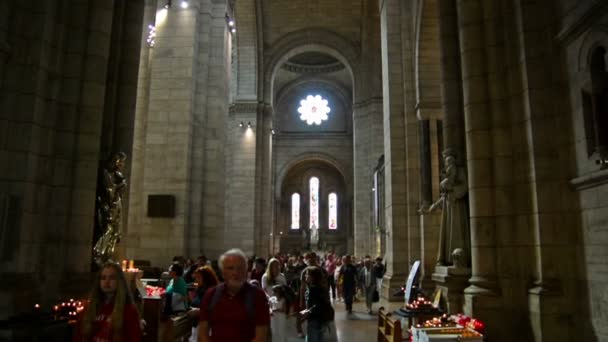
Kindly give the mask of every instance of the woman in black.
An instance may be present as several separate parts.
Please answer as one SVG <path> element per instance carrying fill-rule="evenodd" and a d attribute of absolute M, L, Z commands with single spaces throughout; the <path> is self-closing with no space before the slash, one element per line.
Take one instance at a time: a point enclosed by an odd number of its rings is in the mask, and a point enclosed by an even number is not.
<path fill-rule="evenodd" d="M 328 290 L 325 286 L 325 282 L 322 269 L 317 266 L 310 266 L 305 269 L 305 280 L 307 284 L 307 289 L 305 295 L 306 310 L 302 312 L 302 319 L 307 320 L 307 331 L 306 342 L 323 342 L 328 340 L 324 335 L 332 329 L 331 324 L 334 319 L 334 311 L 331 305 Z"/>

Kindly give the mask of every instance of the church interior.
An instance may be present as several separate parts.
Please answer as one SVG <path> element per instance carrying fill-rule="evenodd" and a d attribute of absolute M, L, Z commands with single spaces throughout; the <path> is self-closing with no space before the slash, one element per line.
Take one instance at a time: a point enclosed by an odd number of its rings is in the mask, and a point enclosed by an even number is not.
<path fill-rule="evenodd" d="M 381 257 L 387 262 L 380 296 L 387 302 L 404 301 L 396 292 L 406 283 L 412 265 L 420 260 L 420 287 L 429 293 L 441 288 L 443 305 L 451 313 L 461 312 L 484 321 L 487 341 L 608 341 L 608 1 L 596 0 L 47 0 L 43 1 L 0 1 L 0 319 L 88 292 L 95 257 L 111 254 L 113 260 L 146 260 L 151 265 L 165 268 L 175 256 L 218 258 L 226 249 L 239 248 L 252 257 L 306 251 Z M 105 207 L 103 189 L 109 178 L 116 201 Z"/>

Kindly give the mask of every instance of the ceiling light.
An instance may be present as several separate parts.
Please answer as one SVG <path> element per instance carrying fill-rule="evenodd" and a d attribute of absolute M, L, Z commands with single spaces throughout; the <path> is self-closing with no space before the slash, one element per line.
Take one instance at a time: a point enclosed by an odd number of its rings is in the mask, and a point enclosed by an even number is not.
<path fill-rule="evenodd" d="M 189 6 L 188 1 L 182 0 L 180 6 L 182 7 L 180 8 L 187 9 L 188 7 Z"/>

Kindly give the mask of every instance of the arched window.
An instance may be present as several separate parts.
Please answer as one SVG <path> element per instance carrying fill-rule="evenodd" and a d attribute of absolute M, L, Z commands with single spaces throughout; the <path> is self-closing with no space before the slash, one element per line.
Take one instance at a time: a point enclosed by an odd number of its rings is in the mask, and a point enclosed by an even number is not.
<path fill-rule="evenodd" d="M 330 193 L 328 197 L 329 209 L 329 220 L 328 218 L 329 225 L 329 229 L 337 229 L 337 222 L 338 224 L 337 215 L 337 205 L 338 201 L 336 193 Z"/>
<path fill-rule="evenodd" d="M 606 69 L 606 49 L 602 47 L 596 47 L 591 56 L 591 120 L 593 128 L 587 134 L 587 140 L 593 152 L 597 153 L 603 164 L 608 157 L 608 135 L 606 132 L 608 129 L 608 69 Z"/>
<path fill-rule="evenodd" d="M 310 195 L 309 201 L 310 203 L 309 208 L 310 212 L 309 219 L 309 229 L 319 229 L 319 179 L 316 177 L 311 177 L 309 183 L 309 197 Z"/>
<path fill-rule="evenodd" d="M 299 229 L 300 227 L 300 196 L 298 193 L 294 193 L 291 197 L 291 229 Z"/>
<path fill-rule="evenodd" d="M 600 46 L 595 48 L 591 54 L 589 70 L 590 68 L 591 87 L 582 90 L 582 100 L 588 157 L 596 153 L 598 160 L 604 169 L 608 160 L 608 122 L 608 71 L 606 63 L 606 58 L 607 52 L 605 48 Z"/>

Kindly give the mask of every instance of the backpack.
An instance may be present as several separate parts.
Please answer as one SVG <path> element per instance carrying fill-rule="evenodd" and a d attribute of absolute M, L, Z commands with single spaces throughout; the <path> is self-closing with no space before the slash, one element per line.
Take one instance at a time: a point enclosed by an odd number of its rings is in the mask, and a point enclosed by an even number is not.
<path fill-rule="evenodd" d="M 245 304 L 247 315 L 250 320 L 255 320 L 255 296 L 256 288 L 249 284 L 250 283 L 245 282 L 244 287 L 245 285 Z M 222 283 L 213 288 L 214 292 L 207 308 L 208 314 L 211 322 L 211 315 L 215 307 L 219 301 L 225 289 L 225 285 L 226 284 Z"/>

